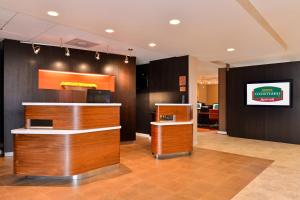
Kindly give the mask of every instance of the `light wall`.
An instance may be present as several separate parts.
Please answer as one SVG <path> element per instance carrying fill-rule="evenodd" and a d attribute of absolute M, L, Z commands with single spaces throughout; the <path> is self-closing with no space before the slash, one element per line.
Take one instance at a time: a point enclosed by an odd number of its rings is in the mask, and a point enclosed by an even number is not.
<path fill-rule="evenodd" d="M 199 84 L 198 82 L 197 87 L 197 100 L 200 102 L 204 103 L 208 105 L 211 105 L 215 103 L 218 103 L 218 84 Z"/>
<path fill-rule="evenodd" d="M 207 85 L 207 104 L 212 105 L 210 104 L 218 103 L 218 84 L 210 84 L 212 85 Z"/>
<path fill-rule="evenodd" d="M 193 142 L 195 146 L 197 143 L 197 92 L 197 81 L 200 76 L 205 75 L 209 73 L 213 73 L 217 74 L 218 72 L 218 66 L 209 62 L 201 61 L 195 57 L 191 56 L 189 56 L 189 103 L 192 104 L 193 108 Z"/>
<path fill-rule="evenodd" d="M 203 84 L 201 84 L 197 83 L 197 101 L 199 102 L 206 103 L 207 101 L 207 85 Z"/>
<path fill-rule="evenodd" d="M 189 57 L 189 103 L 192 104 L 193 108 L 193 144 L 194 146 L 197 145 L 197 86 L 198 70 L 198 66 L 200 66 L 200 62 L 197 58 L 190 56 Z"/>

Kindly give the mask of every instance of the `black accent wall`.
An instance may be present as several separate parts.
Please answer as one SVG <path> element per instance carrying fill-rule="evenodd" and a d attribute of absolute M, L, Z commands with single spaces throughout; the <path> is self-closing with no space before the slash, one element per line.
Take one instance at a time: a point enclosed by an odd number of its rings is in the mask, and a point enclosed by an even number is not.
<path fill-rule="evenodd" d="M 150 123 L 152 120 L 153 113 L 155 110 L 155 103 L 182 103 L 182 96 L 184 96 L 184 103 L 188 103 L 188 56 L 183 56 L 181 57 L 175 57 L 164 59 L 152 61 L 149 64 L 137 66 L 137 128 L 137 132 L 145 133 L 150 134 Z M 186 76 L 186 92 L 180 92 L 179 90 L 179 76 Z M 148 85 L 147 89 L 143 86 L 146 84 L 142 80 L 143 78 L 143 74 L 147 75 Z"/>
<path fill-rule="evenodd" d="M 151 112 L 149 109 L 149 64 L 143 64 L 145 65 L 141 65 L 137 66 L 136 73 L 136 111 L 137 109 L 136 118 L 136 126 L 137 132 L 142 133 L 147 133 L 150 129 L 150 124 L 147 123 L 152 120 L 151 119 Z"/>
<path fill-rule="evenodd" d="M 0 149 L 2 149 L 3 148 L 4 136 L 3 128 L 4 124 L 3 125 L 4 108 L 4 98 L 3 100 L 4 94 L 3 92 L 4 90 L 3 86 L 4 82 L 4 75 L 3 68 L 4 70 L 3 53 L 3 42 L 0 42 L 0 83 L 1 81 L 0 85 L 3 87 L 0 87 L 0 126 L 2 131 L 0 131 Z"/>
<path fill-rule="evenodd" d="M 12 151 L 12 136 L 9 130 L 19 128 L 24 125 L 23 116 L 23 108 L 21 104 L 23 101 L 44 102 L 59 102 L 59 91 L 51 90 L 38 90 L 38 69 L 46 69 L 62 71 L 82 72 L 116 75 L 115 90 L 112 96 L 112 101 L 122 103 L 121 112 L 121 141 L 135 140 L 136 114 L 136 63 L 135 57 L 131 57 L 128 64 L 124 64 L 124 56 L 120 55 L 101 53 L 101 59 L 99 62 L 94 58 L 95 52 L 74 49 L 70 49 L 71 56 L 67 58 L 64 54 L 64 49 L 58 47 L 42 46 L 39 54 L 35 55 L 30 44 L 21 44 L 20 42 L 11 40 L 4 40 L 3 44 L 4 52 L 4 117 L 4 148 L 6 153 Z"/>
<path fill-rule="evenodd" d="M 275 141 L 282 142 L 300 144 L 300 135 L 299 133 L 300 125 L 299 121 L 300 117 L 300 62 L 291 62 L 287 63 L 283 63 L 255 66 L 235 68 L 231 68 L 227 75 L 227 133 L 231 136 L 246 138 Z M 252 107 L 245 106 L 245 84 L 248 82 L 269 81 L 278 80 L 286 80 L 291 78 L 293 81 L 293 107 Z"/>

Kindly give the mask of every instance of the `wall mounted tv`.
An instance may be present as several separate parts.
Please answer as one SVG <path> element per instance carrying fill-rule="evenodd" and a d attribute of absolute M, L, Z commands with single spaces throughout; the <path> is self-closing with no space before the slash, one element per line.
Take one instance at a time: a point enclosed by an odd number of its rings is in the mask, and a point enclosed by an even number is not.
<path fill-rule="evenodd" d="M 286 81 L 277 81 L 263 82 L 247 83 L 246 86 L 246 105 L 249 106 L 292 106 L 292 82 L 293 81 L 290 80 Z"/>

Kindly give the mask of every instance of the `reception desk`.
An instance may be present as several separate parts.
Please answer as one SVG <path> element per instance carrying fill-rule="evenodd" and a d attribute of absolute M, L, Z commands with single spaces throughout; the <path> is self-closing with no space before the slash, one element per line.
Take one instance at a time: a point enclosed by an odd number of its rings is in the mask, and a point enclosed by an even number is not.
<path fill-rule="evenodd" d="M 151 122 L 151 146 L 152 152 L 155 156 L 157 158 L 164 155 L 172 154 L 187 153 L 191 154 L 193 149 L 193 128 L 192 113 L 192 109 L 190 104 L 156 104 L 156 120 L 153 122 Z"/>
<path fill-rule="evenodd" d="M 25 128 L 15 129 L 10 132 L 14 135 L 14 172 L 17 175 L 34 176 L 70 176 L 79 175 L 99 168 L 120 163 L 120 104 L 77 103 L 23 103 L 25 110 Z"/>

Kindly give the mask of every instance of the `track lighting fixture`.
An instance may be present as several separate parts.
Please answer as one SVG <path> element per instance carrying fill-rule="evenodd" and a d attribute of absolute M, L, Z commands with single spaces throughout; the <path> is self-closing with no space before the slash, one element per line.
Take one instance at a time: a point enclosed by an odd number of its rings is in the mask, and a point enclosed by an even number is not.
<path fill-rule="evenodd" d="M 33 44 L 32 43 L 32 48 L 34 53 L 37 54 L 40 52 L 40 46 Z"/>
<path fill-rule="evenodd" d="M 98 52 L 95 53 L 95 58 L 96 60 L 100 60 L 100 53 Z"/>
<path fill-rule="evenodd" d="M 129 51 L 129 55 L 126 55 L 124 62 L 124 63 L 128 64 L 129 62 L 129 57 L 131 56 L 131 52 L 134 50 L 131 48 L 129 48 L 128 51 Z"/>
<path fill-rule="evenodd" d="M 65 56 L 69 57 L 70 55 L 70 50 L 66 47 L 63 46 L 63 41 L 61 37 L 60 39 L 60 46 L 61 48 L 65 48 Z"/>
<path fill-rule="evenodd" d="M 32 49 L 34 54 L 39 54 L 40 50 L 41 50 L 41 46 L 39 45 L 53 46 L 57 46 L 59 45 L 44 44 L 46 43 L 40 44 L 42 43 L 34 43 L 31 41 L 21 41 L 21 43 L 31 44 L 32 45 Z M 68 57 L 72 55 L 71 54 L 69 48 L 65 46 L 64 45 L 62 38 L 60 38 L 60 47 L 65 50 L 64 55 Z M 128 48 L 128 52 L 125 56 L 124 63 L 127 64 L 128 64 L 131 56 L 131 54 L 133 50 L 132 48 Z M 96 51 L 94 56 L 96 60 L 100 60 L 101 58 L 101 53 L 98 51 Z M 109 45 L 107 45 L 107 49 L 106 53 L 109 54 Z"/>
<path fill-rule="evenodd" d="M 68 57 L 70 56 L 70 52 L 68 48 L 66 46 L 65 48 L 65 56 L 69 56 Z"/>
<path fill-rule="evenodd" d="M 129 63 L 128 56 L 126 55 L 124 63 L 128 64 Z"/>

